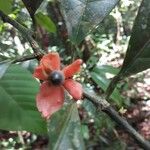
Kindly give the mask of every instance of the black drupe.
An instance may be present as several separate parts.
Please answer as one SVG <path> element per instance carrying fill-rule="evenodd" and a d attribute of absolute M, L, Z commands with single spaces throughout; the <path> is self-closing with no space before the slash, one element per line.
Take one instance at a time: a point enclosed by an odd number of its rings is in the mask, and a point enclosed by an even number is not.
<path fill-rule="evenodd" d="M 50 74 L 48 78 L 49 81 L 54 85 L 59 85 L 64 81 L 64 77 L 62 73 L 59 71 L 54 71 L 51 73 Z"/>

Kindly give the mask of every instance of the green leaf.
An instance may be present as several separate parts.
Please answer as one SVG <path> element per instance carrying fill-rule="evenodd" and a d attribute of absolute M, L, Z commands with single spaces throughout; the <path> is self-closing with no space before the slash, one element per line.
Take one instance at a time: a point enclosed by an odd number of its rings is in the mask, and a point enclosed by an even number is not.
<path fill-rule="evenodd" d="M 93 71 L 104 76 L 107 74 L 105 73 L 111 73 L 109 74 L 116 75 L 119 71 L 119 69 L 117 68 L 115 68 L 111 66 L 107 65 L 102 65 L 104 66 L 98 66 L 94 68 L 93 67 Z"/>
<path fill-rule="evenodd" d="M 108 89 L 107 88 L 107 93 L 108 97 L 112 92 L 116 85 L 118 81 L 125 77 L 138 73 L 147 69 L 150 68 L 150 1 L 148 0 L 143 0 L 139 9 L 137 17 L 136 17 L 132 32 L 131 38 L 130 39 L 129 44 L 124 62 L 121 70 L 117 76 L 113 79 Z"/>
<path fill-rule="evenodd" d="M 50 121 L 49 126 L 49 131 L 50 145 L 50 149 L 57 150 L 66 150 L 70 149 L 77 150 L 83 150 L 85 149 L 83 141 L 83 136 L 82 138 L 81 131 L 80 120 L 78 114 L 77 105 L 75 104 L 71 104 L 73 105 L 68 105 L 67 108 L 61 110 L 53 115 Z"/>
<path fill-rule="evenodd" d="M 86 99 L 85 98 L 82 104 L 82 107 L 86 110 L 87 114 L 91 117 L 94 118 L 95 114 L 97 113 L 96 110 L 96 109 L 93 103 L 90 101 Z"/>
<path fill-rule="evenodd" d="M 35 97 L 38 91 L 38 87 L 39 87 L 38 83 L 34 80 L 32 76 L 29 72 L 18 65 L 11 65 L 0 80 L 0 129 L 9 130 L 24 130 L 32 132 L 41 134 L 45 134 L 47 132 L 46 127 L 46 122 L 42 119 L 40 114 L 37 110 L 35 102 Z"/>
<path fill-rule="evenodd" d="M 83 125 L 81 126 L 82 130 L 82 134 L 84 138 L 84 139 L 89 140 L 90 137 L 89 132 L 88 125 Z"/>
<path fill-rule="evenodd" d="M 22 0 L 24 4 L 29 12 L 30 15 L 33 16 L 34 16 L 34 15 L 36 11 L 39 7 L 43 1 L 44 0 Z"/>
<path fill-rule="evenodd" d="M 119 74 L 124 77 L 134 74 L 135 74 L 144 70 L 150 68 L 150 1 L 148 0 L 143 0 L 140 7 L 138 14 L 135 21 L 131 37 L 124 62 L 123 65 L 123 66 Z"/>
<path fill-rule="evenodd" d="M 78 44 L 84 39 L 86 35 L 99 25 L 99 24 L 109 13 L 115 6 L 119 0 L 60 0 L 61 8 L 62 12 L 64 16 L 69 34 L 70 37 L 73 42 Z"/>
<path fill-rule="evenodd" d="M 50 32 L 55 33 L 56 31 L 56 27 L 52 20 L 46 15 L 40 12 L 38 12 L 35 16 L 35 18 L 38 24 L 45 28 L 48 32 Z"/>
<path fill-rule="evenodd" d="M 4 12 L 6 14 L 10 14 L 12 10 L 12 0 L 8 0 L 4 1 L 5 0 L 0 0 L 0 10 Z"/>
<path fill-rule="evenodd" d="M 106 78 L 106 73 L 116 74 L 119 70 L 110 66 L 98 66 L 100 67 L 95 67 L 91 73 L 91 77 L 96 84 L 100 87 L 101 87 L 103 91 L 106 91 L 107 88 L 110 82 L 110 81 L 111 80 Z M 123 98 L 117 89 L 115 89 L 111 97 L 114 102 L 120 107 L 122 106 L 123 102 Z"/>

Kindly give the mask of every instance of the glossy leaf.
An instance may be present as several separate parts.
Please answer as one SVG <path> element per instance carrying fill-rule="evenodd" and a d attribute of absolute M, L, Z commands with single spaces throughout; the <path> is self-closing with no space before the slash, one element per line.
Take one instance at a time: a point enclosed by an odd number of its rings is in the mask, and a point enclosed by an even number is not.
<path fill-rule="evenodd" d="M 137 17 L 136 16 L 135 22 L 133 28 L 132 34 L 130 39 L 129 44 L 124 62 L 121 70 L 117 76 L 113 79 L 108 89 L 107 88 L 107 93 L 108 97 L 112 92 L 116 85 L 118 81 L 125 77 L 138 73 L 147 69 L 150 68 L 150 1 L 148 0 L 143 0 L 139 9 Z"/>
<path fill-rule="evenodd" d="M 0 0 L 0 10 L 4 12 L 6 14 L 7 14 L 11 13 L 12 9 L 12 0 L 8 0 L 4 1 L 5 0 Z"/>
<path fill-rule="evenodd" d="M 49 129 L 50 149 L 57 150 L 66 150 L 70 149 L 77 150 L 83 150 L 85 149 L 81 133 L 81 129 L 80 122 L 77 109 L 77 105 L 75 104 L 71 104 L 73 105 L 69 105 L 64 109 L 60 110 L 60 111 L 55 113 L 50 120 L 49 127 Z"/>
<path fill-rule="evenodd" d="M 40 114 L 37 110 L 35 102 L 35 97 L 38 91 L 38 87 L 39 87 L 38 83 L 34 80 L 32 76 L 29 72 L 18 65 L 11 65 L 0 80 L 0 129 L 9 130 L 25 130 L 36 133 L 46 133 L 46 122 L 42 119 Z"/>
<path fill-rule="evenodd" d="M 35 16 L 35 18 L 38 24 L 45 28 L 48 32 L 50 32 L 55 33 L 56 31 L 56 27 L 52 20 L 46 15 L 40 12 L 38 12 Z"/>
<path fill-rule="evenodd" d="M 100 67 L 95 67 L 91 73 L 91 76 L 94 82 L 102 89 L 104 90 L 102 91 L 106 91 L 107 88 L 110 82 L 110 81 L 111 80 L 106 78 L 106 73 L 109 73 L 114 75 L 115 74 L 119 71 L 119 70 L 110 66 L 98 66 Z M 117 89 L 115 89 L 111 97 L 114 102 L 119 106 L 122 106 L 123 100 L 123 98 Z"/>
<path fill-rule="evenodd" d="M 34 15 L 36 11 L 39 7 L 43 1 L 44 0 L 22 0 L 24 4 L 29 12 L 29 13 L 32 17 Z"/>
<path fill-rule="evenodd" d="M 62 12 L 64 16 L 69 34 L 70 37 L 73 42 L 78 44 L 84 39 L 86 35 L 99 25 L 99 24 L 109 13 L 115 6 L 119 0 L 60 0 L 61 8 L 62 8 Z"/>
<path fill-rule="evenodd" d="M 116 75 L 119 71 L 119 69 L 117 68 L 112 67 L 114 66 L 105 65 L 101 65 L 103 66 L 98 66 L 94 68 L 93 67 L 93 71 L 104 76 L 107 74 L 105 73 L 111 73 L 109 74 Z"/>
<path fill-rule="evenodd" d="M 121 74 L 121 76 L 128 76 L 142 71 L 146 69 L 150 68 L 150 1 L 148 0 L 143 0 L 142 4 L 141 5 L 137 16 L 135 21 L 131 37 L 127 51 L 126 56 L 124 61 L 123 66 L 119 74 Z"/>

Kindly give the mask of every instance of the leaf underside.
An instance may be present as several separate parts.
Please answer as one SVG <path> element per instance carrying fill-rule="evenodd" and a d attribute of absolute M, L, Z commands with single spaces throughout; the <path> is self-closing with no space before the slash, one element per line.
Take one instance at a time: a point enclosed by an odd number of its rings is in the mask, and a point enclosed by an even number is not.
<path fill-rule="evenodd" d="M 86 35 L 99 25 L 99 24 L 109 13 L 115 6 L 119 0 L 60 0 L 61 7 L 62 13 L 66 22 L 67 27 L 70 38 L 76 45 L 76 43 L 78 44 L 84 39 Z"/>

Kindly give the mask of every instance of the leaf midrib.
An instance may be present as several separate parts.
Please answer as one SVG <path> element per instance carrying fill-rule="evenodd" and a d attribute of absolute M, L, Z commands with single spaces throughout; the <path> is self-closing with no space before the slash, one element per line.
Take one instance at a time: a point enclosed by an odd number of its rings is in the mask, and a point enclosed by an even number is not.
<path fill-rule="evenodd" d="M 69 111 L 69 115 L 68 115 L 66 120 L 64 124 L 63 123 L 63 127 L 60 134 L 59 135 L 58 139 L 55 145 L 54 150 L 58 150 L 57 149 L 60 144 L 61 140 L 63 137 L 67 127 L 67 125 L 70 120 L 70 118 L 72 114 L 72 110 L 74 106 L 73 103 Z"/>
<path fill-rule="evenodd" d="M 80 27 L 83 17 L 83 15 L 87 7 L 88 1 L 89 0 L 86 0 L 85 3 L 85 8 L 84 6 L 83 11 L 81 17 L 81 18 L 78 25 L 76 37 L 75 39 L 77 40 L 78 35 Z M 81 1 L 80 0 L 80 2 L 81 2 Z M 83 2 L 83 4 L 84 4 L 84 3 Z"/>
<path fill-rule="evenodd" d="M 10 99 L 12 99 L 12 101 L 22 110 L 20 111 L 24 111 L 24 110 L 14 99 L 8 92 L 5 88 L 2 87 L 4 86 L 0 86 L 5 92 Z"/>

